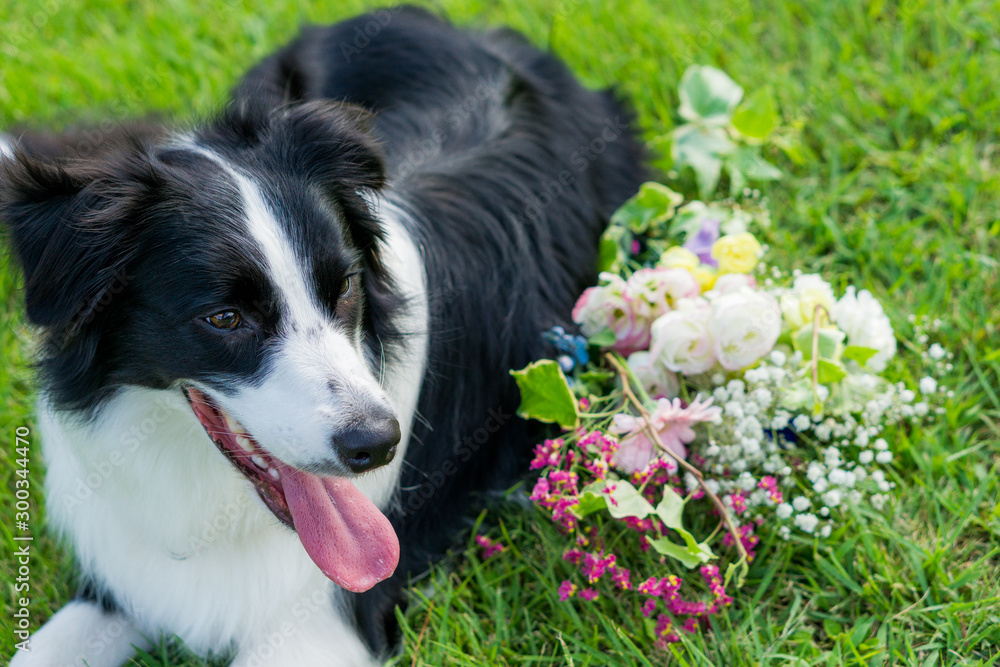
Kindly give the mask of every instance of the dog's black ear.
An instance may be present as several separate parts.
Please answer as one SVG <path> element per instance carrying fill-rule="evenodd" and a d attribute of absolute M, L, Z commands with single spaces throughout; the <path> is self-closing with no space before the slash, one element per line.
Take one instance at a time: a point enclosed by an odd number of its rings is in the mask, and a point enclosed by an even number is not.
<path fill-rule="evenodd" d="M 373 114 L 359 106 L 328 101 L 312 101 L 289 106 L 279 111 L 281 132 L 286 133 L 282 145 L 290 146 L 293 169 L 317 185 L 334 202 L 343 215 L 353 242 L 365 253 L 369 267 L 376 270 L 380 265 L 378 249 L 385 232 L 365 196 L 376 193 L 384 186 L 386 177 L 382 155 L 371 129 L 374 122 Z"/>
<path fill-rule="evenodd" d="M 378 190 L 384 185 L 385 175 L 383 157 L 372 132 L 374 114 L 357 105 L 320 100 L 291 105 L 279 111 L 280 123 L 288 141 L 285 145 L 292 146 L 292 158 L 307 177 L 326 184 L 338 193 L 352 193 L 361 190 Z"/>
<path fill-rule="evenodd" d="M 127 199 L 120 196 L 123 185 L 100 186 L 101 181 L 111 183 L 106 177 L 82 166 L 75 167 L 18 152 L 12 159 L 0 159 L 0 220 L 5 226 L 11 247 L 24 274 L 26 311 L 30 322 L 40 326 L 57 328 L 83 321 L 116 279 L 121 281 L 128 253 L 123 250 L 120 226 L 115 224 Z"/>

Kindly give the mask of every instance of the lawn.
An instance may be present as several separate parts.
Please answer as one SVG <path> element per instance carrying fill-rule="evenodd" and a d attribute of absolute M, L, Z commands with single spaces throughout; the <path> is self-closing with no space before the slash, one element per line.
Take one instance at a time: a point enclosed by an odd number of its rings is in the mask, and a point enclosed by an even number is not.
<path fill-rule="evenodd" d="M 556 586 L 566 575 L 561 536 L 530 507 L 498 506 L 486 512 L 479 530 L 504 541 L 507 550 L 483 562 L 471 547 L 415 583 L 403 621 L 407 647 L 399 665 L 977 665 L 1000 665 L 1000 199 L 1000 2 L 717 0 L 673 4 L 658 0 L 443 0 L 432 5 L 463 25 L 511 25 L 562 56 L 589 86 L 617 85 L 632 100 L 650 142 L 670 131 L 676 119 L 678 79 L 689 64 L 700 63 L 721 67 L 748 90 L 768 87 L 779 104 L 782 131 L 764 152 L 787 176 L 764 187 L 775 223 L 765 235 L 773 259 L 868 288 L 882 300 L 897 329 L 900 352 L 888 375 L 915 383 L 923 350 L 906 318 L 912 313 L 942 318 L 937 340 L 956 354 L 954 370 L 943 380 L 954 393 L 939 421 L 925 429 L 896 433 L 894 471 L 897 498 L 881 513 L 857 511 L 833 549 L 804 539 L 764 541 L 734 604 L 705 634 L 686 635 L 670 654 L 644 645 L 636 621 L 606 597 L 595 603 L 557 600 Z M 335 21 L 369 6 L 357 0 L 252 3 L 233 0 L 43 0 L 36 2 L 0 2 L 0 129 L 24 121 L 55 124 L 159 112 L 188 121 L 215 110 L 245 68 L 292 36 L 302 21 Z M 0 621 L 0 661 L 12 654 L 15 427 L 33 425 L 29 338 L 25 333 L 16 276 L 0 271 L 0 345 L 6 361 L 0 368 L 0 425 L 6 445 L 1 452 L 3 557 L 0 568 L 5 593 Z M 48 538 L 39 517 L 33 520 L 32 619 L 39 624 L 72 596 L 75 586 L 71 555 Z M 202 664 L 169 642 L 139 663 L 147 666 Z M 690 175 L 663 175 L 672 186 L 694 195 Z M 43 463 L 33 455 L 30 479 L 40 487 Z"/>

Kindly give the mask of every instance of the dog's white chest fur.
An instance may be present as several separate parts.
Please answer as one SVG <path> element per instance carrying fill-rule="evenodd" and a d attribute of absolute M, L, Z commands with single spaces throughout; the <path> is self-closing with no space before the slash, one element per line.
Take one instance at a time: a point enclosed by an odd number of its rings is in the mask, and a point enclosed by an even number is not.
<path fill-rule="evenodd" d="M 175 634 L 199 654 L 236 649 L 236 665 L 369 665 L 372 659 L 338 607 L 339 590 L 320 573 L 295 535 L 266 509 L 253 488 L 210 442 L 179 389 L 160 391 L 132 388 L 118 394 L 93 424 L 82 424 L 40 402 L 40 424 L 47 467 L 48 512 L 53 526 L 71 542 L 85 572 L 92 572 L 113 596 L 141 635 L 155 639 L 160 633 Z M 392 207 L 380 201 L 380 214 L 390 235 L 383 255 L 410 307 L 400 325 L 407 343 L 394 364 L 386 369 L 383 385 L 399 417 L 402 433 L 400 450 L 392 463 L 356 481 L 358 487 L 381 508 L 391 501 L 404 455 L 425 365 L 427 316 L 423 267 L 418 253 Z M 107 649 L 99 653 L 57 654 L 71 664 L 84 657 L 90 665 L 114 664 Z M 41 664 L 26 654 L 14 664 Z M 82 613 L 75 603 L 59 613 Z M 49 624 L 58 629 L 58 616 Z"/>

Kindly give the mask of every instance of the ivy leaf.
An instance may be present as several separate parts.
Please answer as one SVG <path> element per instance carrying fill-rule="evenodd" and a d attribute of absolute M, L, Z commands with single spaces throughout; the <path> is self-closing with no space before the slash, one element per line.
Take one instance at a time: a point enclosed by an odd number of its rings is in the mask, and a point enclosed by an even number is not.
<path fill-rule="evenodd" d="M 843 357 L 845 359 L 857 361 L 859 365 L 863 365 L 872 357 L 879 352 L 875 349 L 866 347 L 849 345 L 844 348 Z"/>
<path fill-rule="evenodd" d="M 778 115 L 773 98 L 767 89 L 759 89 L 750 94 L 733 114 L 732 119 L 732 124 L 742 135 L 755 139 L 764 139 L 772 132 L 778 121 Z"/>
<path fill-rule="evenodd" d="M 686 120 L 711 126 L 722 127 L 728 125 L 735 109 L 743 97 L 743 89 L 737 84 L 723 71 L 710 66 L 691 65 L 686 70 L 679 83 L 679 96 L 680 100 L 679 115 Z"/>
<path fill-rule="evenodd" d="M 609 226 L 601 236 L 599 247 L 598 272 L 606 272 L 618 273 L 627 260 L 629 254 L 628 250 L 633 238 L 628 229 L 617 226 Z"/>
<path fill-rule="evenodd" d="M 610 484 L 616 488 L 609 494 L 610 498 L 607 503 L 608 512 L 616 519 L 631 517 L 642 519 L 655 512 L 653 507 L 639 492 L 633 485 L 626 481 L 618 480 Z"/>
<path fill-rule="evenodd" d="M 783 172 L 760 156 L 758 147 L 741 146 L 724 160 L 725 166 L 730 175 L 731 183 L 731 192 L 735 193 L 741 191 L 748 180 L 755 181 L 769 181 L 778 180 L 783 176 Z"/>
<path fill-rule="evenodd" d="M 683 202 L 683 196 L 664 185 L 654 182 L 646 182 L 641 185 L 638 193 L 625 202 L 613 215 L 611 219 L 611 225 L 625 227 L 631 232 L 639 234 L 655 231 L 674 215 L 677 206 Z"/>
<path fill-rule="evenodd" d="M 684 502 L 683 498 L 669 487 L 665 487 L 663 498 L 656 508 L 656 512 L 667 527 L 677 530 L 682 527 L 682 514 L 684 506 Z"/>
<path fill-rule="evenodd" d="M 659 553 L 675 559 L 687 568 L 691 569 L 714 558 L 714 556 L 706 543 L 696 543 L 693 548 L 691 545 L 683 546 L 677 545 L 664 537 L 656 539 L 648 539 L 649 544 Z"/>
<path fill-rule="evenodd" d="M 606 497 L 602 492 L 605 487 L 605 481 L 598 481 L 584 487 L 581 491 L 579 497 L 579 503 L 575 506 L 571 508 L 571 512 L 576 516 L 581 519 L 592 513 L 605 509 L 607 505 Z"/>
<path fill-rule="evenodd" d="M 577 402 L 559 365 L 555 360 L 546 359 L 534 362 L 523 369 L 510 372 L 517 382 L 521 395 L 521 404 L 516 413 L 523 418 L 557 424 L 566 429 L 574 429 L 579 421 Z"/>
<path fill-rule="evenodd" d="M 690 569 L 715 557 L 707 543 L 699 543 L 690 532 L 683 527 L 682 518 L 684 499 L 670 488 L 666 486 L 662 501 L 657 506 L 655 512 L 666 526 L 681 536 L 685 543 L 683 547 L 672 542 L 665 537 L 654 540 L 649 540 L 650 545 L 660 553 L 676 559 Z"/>
<path fill-rule="evenodd" d="M 702 197 L 706 197 L 715 191 L 725 158 L 735 150 L 736 146 L 728 137 L 725 130 L 720 127 L 701 127 L 692 123 L 678 127 L 674 132 L 674 142 L 672 146 L 674 162 L 679 170 L 690 166 L 695 173 L 698 189 Z"/>

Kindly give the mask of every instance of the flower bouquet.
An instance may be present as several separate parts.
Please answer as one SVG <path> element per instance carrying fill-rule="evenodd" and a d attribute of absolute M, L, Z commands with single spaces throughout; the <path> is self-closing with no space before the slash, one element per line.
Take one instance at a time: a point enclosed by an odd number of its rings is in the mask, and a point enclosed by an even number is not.
<path fill-rule="evenodd" d="M 768 266 L 754 232 L 768 225 L 767 205 L 754 190 L 721 203 L 688 202 L 662 184 L 648 183 L 616 213 L 602 241 L 600 284 L 583 292 L 572 314 L 583 336 L 556 329 L 544 334 L 560 355 L 513 372 L 523 395 L 520 415 L 558 424 L 564 433 L 537 446 L 531 468 L 539 472 L 530 497 L 568 536 L 564 557 L 574 573 L 559 585 L 560 598 L 590 600 L 613 594 L 619 604 L 633 604 L 645 618 L 647 638 L 662 647 L 703 626 L 707 618 L 734 602 L 727 590 L 742 583 L 762 539 L 827 540 L 854 507 L 865 505 L 879 511 L 891 497 L 892 432 L 932 413 L 942 390 L 930 375 L 913 388 L 883 377 L 897 350 L 893 328 L 880 303 L 870 292 L 848 285 L 839 294 L 820 276 Z M 935 344 L 925 358 L 943 372 L 951 355 Z"/>

